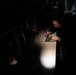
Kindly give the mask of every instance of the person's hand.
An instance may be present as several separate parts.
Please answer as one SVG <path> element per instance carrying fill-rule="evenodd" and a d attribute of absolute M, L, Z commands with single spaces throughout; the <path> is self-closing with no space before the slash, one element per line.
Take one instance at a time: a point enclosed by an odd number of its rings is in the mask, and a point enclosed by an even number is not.
<path fill-rule="evenodd" d="M 60 37 L 56 36 L 52 36 L 51 39 L 52 37 L 52 41 L 60 41 Z"/>
<path fill-rule="evenodd" d="M 46 31 L 45 34 L 46 37 L 51 34 L 51 31 Z"/>

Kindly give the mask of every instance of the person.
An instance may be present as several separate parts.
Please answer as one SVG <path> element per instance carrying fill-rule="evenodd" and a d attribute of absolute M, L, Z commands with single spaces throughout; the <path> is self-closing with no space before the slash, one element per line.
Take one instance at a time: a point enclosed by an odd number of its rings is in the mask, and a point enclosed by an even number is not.
<path fill-rule="evenodd" d="M 63 68 L 67 67 L 66 66 L 64 66 L 68 64 L 66 63 L 68 60 L 67 61 L 68 57 L 68 50 L 67 43 L 68 45 L 67 39 L 67 35 L 66 37 L 67 33 L 67 29 L 65 25 L 64 17 L 63 16 L 59 16 L 57 17 L 52 18 L 52 20 L 51 20 L 53 25 L 54 26 L 50 28 L 50 30 L 45 32 L 45 36 L 46 36 L 55 32 L 58 34 L 56 35 L 54 35 L 51 37 L 52 41 L 57 41 L 57 53 L 56 54 L 60 55 L 58 56 L 57 57 L 56 63 L 57 67 L 57 71 L 60 72 L 61 69 L 63 73 L 64 68 L 63 70 Z M 60 65 L 60 69 L 59 67 Z M 64 73 L 66 73 L 65 71 Z"/>
<path fill-rule="evenodd" d="M 53 27 L 51 26 L 52 28 L 50 28 L 50 30 L 46 31 L 45 36 L 49 35 L 53 33 L 56 31 L 57 32 L 57 36 L 52 36 L 52 39 L 53 41 L 60 41 L 61 38 L 62 38 L 62 34 L 63 34 L 63 28 L 64 28 L 64 20 L 60 18 L 58 18 L 57 17 L 52 19 L 52 24 L 53 24 Z M 52 29 L 53 28 L 53 29 Z"/>

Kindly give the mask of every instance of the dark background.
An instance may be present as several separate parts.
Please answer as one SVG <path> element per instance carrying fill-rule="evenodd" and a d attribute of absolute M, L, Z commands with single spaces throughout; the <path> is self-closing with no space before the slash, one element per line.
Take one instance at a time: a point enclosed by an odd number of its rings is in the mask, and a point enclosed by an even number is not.
<path fill-rule="evenodd" d="M 19 74 L 24 75 L 22 74 L 33 75 L 41 75 L 39 74 L 48 75 L 55 75 L 55 69 L 53 70 L 47 70 L 42 67 L 39 61 L 39 55 L 41 48 L 36 45 L 33 43 L 34 35 L 38 34 L 37 33 L 33 33 L 30 29 L 31 24 L 33 24 L 34 19 L 38 22 L 36 23 L 38 26 L 40 30 L 48 26 L 49 28 L 50 22 L 50 16 L 51 18 L 54 14 L 59 13 L 64 13 L 65 9 L 65 4 L 64 0 L 21 0 L 20 1 L 18 0 L 2 0 L 2 1 L 0 0 L 0 67 L 2 75 L 13 74 L 11 75 Z M 66 15 L 66 19 L 68 22 L 72 22 L 67 26 L 69 32 L 72 28 L 73 30 L 72 33 L 76 31 L 73 28 L 75 28 L 76 21 L 75 20 L 76 17 L 71 15 L 72 14 L 68 13 Z M 9 65 L 8 60 L 11 56 L 12 55 L 18 60 L 18 64 L 14 66 Z M 29 25 L 29 29 L 26 28 L 27 24 L 24 23 L 27 21 Z M 24 38 L 23 36 L 23 32 L 25 36 Z M 56 1 L 59 3 L 57 4 L 56 5 Z M 71 29 L 69 28 L 68 27 L 68 26 L 71 27 Z M 74 46 L 72 46 L 73 48 L 74 50 Z M 56 6 L 56 8 L 53 7 Z M 12 45 L 9 44 L 11 43 Z M 72 42 L 73 44 L 73 41 Z"/>

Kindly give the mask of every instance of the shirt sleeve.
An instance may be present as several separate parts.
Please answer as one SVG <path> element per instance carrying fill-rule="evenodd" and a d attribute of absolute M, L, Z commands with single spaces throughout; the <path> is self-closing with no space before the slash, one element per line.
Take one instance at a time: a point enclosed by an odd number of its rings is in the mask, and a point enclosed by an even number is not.
<path fill-rule="evenodd" d="M 49 32 L 50 30 L 52 34 L 53 33 L 57 31 L 57 28 L 56 28 L 52 26 L 51 26 L 49 30 Z"/>

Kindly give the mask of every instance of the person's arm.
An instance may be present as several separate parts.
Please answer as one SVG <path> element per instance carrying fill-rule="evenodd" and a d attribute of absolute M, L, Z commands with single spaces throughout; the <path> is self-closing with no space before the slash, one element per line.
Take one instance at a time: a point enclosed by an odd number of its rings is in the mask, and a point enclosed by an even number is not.
<path fill-rule="evenodd" d="M 52 26 L 51 27 L 48 31 L 52 33 L 51 34 L 57 31 L 57 28 L 56 28 Z"/>
<path fill-rule="evenodd" d="M 52 41 L 61 41 L 61 38 L 57 36 L 52 36 Z"/>
<path fill-rule="evenodd" d="M 46 30 L 45 32 L 45 36 L 47 36 L 57 31 L 57 28 L 56 28 L 52 26 L 51 25 L 50 29 Z"/>

